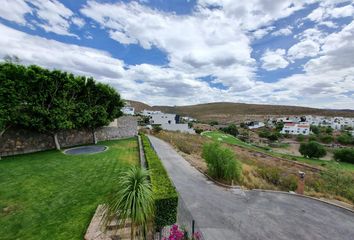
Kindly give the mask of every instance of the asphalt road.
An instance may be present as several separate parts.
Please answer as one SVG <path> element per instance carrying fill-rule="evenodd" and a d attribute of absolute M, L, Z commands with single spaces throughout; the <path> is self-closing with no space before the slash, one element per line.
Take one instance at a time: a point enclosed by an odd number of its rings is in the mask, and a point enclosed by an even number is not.
<path fill-rule="evenodd" d="M 149 136 L 151 142 L 169 174 L 181 197 L 189 209 L 206 240 L 224 240 L 237 239 L 262 240 L 266 239 L 279 240 L 293 239 L 300 240 L 304 239 L 312 240 L 323 239 L 334 240 L 354 240 L 354 213 L 319 201 L 294 195 L 255 191 L 227 190 L 214 184 L 208 180 L 177 153 L 170 145 L 159 139 Z"/>

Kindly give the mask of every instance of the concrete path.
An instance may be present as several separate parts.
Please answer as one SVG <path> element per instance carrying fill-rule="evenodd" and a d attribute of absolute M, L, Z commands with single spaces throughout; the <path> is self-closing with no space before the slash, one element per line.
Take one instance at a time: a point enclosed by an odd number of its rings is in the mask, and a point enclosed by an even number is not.
<path fill-rule="evenodd" d="M 177 153 L 170 145 L 159 139 L 149 135 L 151 143 L 162 161 L 181 197 L 188 207 L 203 235 L 206 240 L 220 240 L 243 239 L 256 240 L 273 239 L 271 240 L 300 239 L 313 240 L 322 239 L 335 240 L 333 239 L 354 240 L 354 213 L 319 201 L 288 194 L 253 191 L 227 190 L 215 185 L 208 180 Z"/>

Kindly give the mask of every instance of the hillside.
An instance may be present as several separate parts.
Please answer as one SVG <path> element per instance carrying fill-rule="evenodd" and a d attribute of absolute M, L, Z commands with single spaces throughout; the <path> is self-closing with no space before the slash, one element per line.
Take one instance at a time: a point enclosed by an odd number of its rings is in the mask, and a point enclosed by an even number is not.
<path fill-rule="evenodd" d="M 241 103 L 221 102 L 184 106 L 155 106 L 151 107 L 145 104 L 133 101 L 141 110 L 141 106 L 146 106 L 145 109 L 159 110 L 168 113 L 176 113 L 180 115 L 189 116 L 196 118 L 201 121 L 206 121 L 215 120 L 221 123 L 236 122 L 248 120 L 261 120 L 271 117 L 297 115 L 314 115 L 333 116 L 354 117 L 354 110 L 337 110 L 319 109 L 313 108 L 292 106 L 274 105 L 248 104 Z"/>

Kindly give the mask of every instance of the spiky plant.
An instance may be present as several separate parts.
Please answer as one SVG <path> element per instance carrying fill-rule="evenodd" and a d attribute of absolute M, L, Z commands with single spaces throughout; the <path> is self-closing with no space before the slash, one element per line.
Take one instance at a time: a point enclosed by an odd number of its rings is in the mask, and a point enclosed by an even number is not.
<path fill-rule="evenodd" d="M 137 235 L 140 238 L 146 235 L 148 228 L 153 216 L 154 210 L 154 202 L 152 189 L 148 177 L 148 171 L 134 166 L 129 169 L 125 172 L 123 172 L 119 178 L 118 185 L 118 191 L 113 196 L 110 202 L 107 204 L 106 219 L 112 219 L 112 217 L 117 217 L 120 223 L 124 226 L 129 218 L 131 222 L 131 239 L 134 240 Z"/>

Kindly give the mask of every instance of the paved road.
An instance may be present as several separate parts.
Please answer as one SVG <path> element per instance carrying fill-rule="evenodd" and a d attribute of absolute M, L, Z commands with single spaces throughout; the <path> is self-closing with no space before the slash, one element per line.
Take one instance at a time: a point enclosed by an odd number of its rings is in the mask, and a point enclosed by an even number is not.
<path fill-rule="evenodd" d="M 313 240 L 322 239 L 335 240 L 333 239 L 354 240 L 354 213 L 331 205 L 314 200 L 293 195 L 255 191 L 227 190 L 215 185 L 208 180 L 177 153 L 171 146 L 159 139 L 149 135 L 152 144 L 162 161 L 178 191 L 197 223 L 206 240 L 218 240 L 243 239 L 256 240 L 273 239 L 271 240 L 300 239 Z"/>

